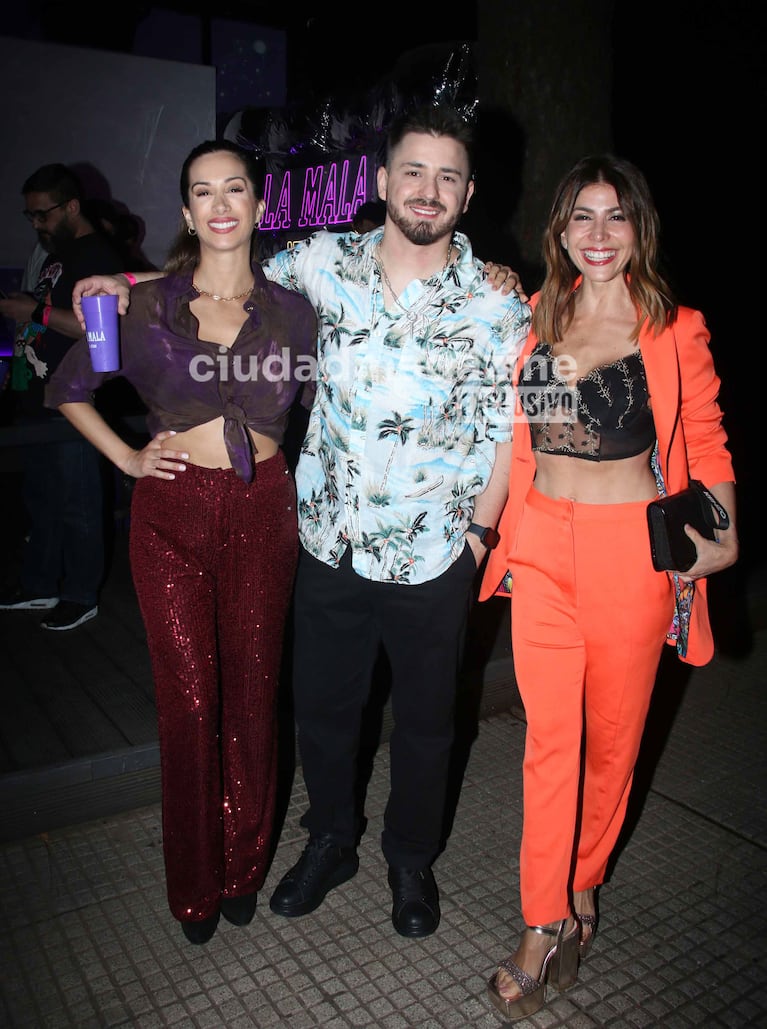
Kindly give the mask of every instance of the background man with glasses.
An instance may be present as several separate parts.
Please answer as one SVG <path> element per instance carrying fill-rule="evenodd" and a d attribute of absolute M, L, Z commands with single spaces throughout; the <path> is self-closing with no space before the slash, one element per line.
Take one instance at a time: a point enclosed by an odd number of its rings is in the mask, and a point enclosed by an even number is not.
<path fill-rule="evenodd" d="M 27 518 L 27 541 L 24 546 L 19 581 L 11 582 L 0 593 L 0 610 L 38 610 L 47 612 L 41 625 L 50 630 L 71 630 L 97 615 L 98 594 L 104 568 L 102 461 L 97 451 L 78 434 L 70 435 L 64 419 L 43 406 L 44 387 L 81 330 L 72 308 L 72 286 L 85 275 L 119 272 L 124 266 L 116 249 L 84 214 L 82 185 L 73 171 L 63 164 L 48 164 L 35 171 L 23 184 L 24 209 L 22 213 L 36 231 L 38 243 L 48 252 L 31 292 L 21 292 L 0 300 L 0 314 L 17 321 L 11 376 L 8 385 L 13 395 L 13 424 L 21 429 L 20 449 L 23 471 L 23 495 Z"/>

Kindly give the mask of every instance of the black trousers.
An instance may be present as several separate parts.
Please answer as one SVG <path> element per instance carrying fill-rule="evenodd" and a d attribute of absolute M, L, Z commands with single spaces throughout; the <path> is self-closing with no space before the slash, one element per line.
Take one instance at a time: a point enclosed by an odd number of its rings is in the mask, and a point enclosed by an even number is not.
<path fill-rule="evenodd" d="M 29 521 L 29 540 L 24 549 L 21 582 L 26 592 L 35 597 L 54 597 L 88 606 L 97 605 L 104 569 L 104 460 L 96 449 L 84 438 L 23 446 L 21 449 L 24 470 L 23 493 Z"/>
<path fill-rule="evenodd" d="M 456 689 L 477 567 L 471 548 L 467 546 L 457 561 L 437 579 L 418 585 L 374 582 L 354 573 L 349 549 L 336 570 L 301 550 L 296 583 L 293 663 L 295 711 L 302 770 L 311 806 L 301 821 L 312 835 L 328 834 L 341 846 L 355 846 L 359 829 L 355 800 L 362 713 L 371 690 L 373 668 L 382 646 L 391 666 L 391 700 L 394 725 L 390 741 L 390 792 L 384 816 L 382 849 L 388 864 L 421 869 L 429 866 L 440 850 L 451 746 L 453 742 Z"/>

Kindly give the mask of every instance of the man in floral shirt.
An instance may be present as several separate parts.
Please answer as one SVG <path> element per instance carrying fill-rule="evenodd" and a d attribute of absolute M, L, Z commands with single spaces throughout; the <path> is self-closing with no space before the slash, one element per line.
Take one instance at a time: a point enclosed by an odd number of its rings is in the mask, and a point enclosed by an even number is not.
<path fill-rule="evenodd" d="M 438 890 L 430 867 L 440 851 L 458 675 L 475 573 L 493 539 L 506 492 L 512 423 L 511 368 L 528 331 L 529 311 L 516 294 L 494 291 L 457 224 L 473 195 L 471 129 L 450 109 L 431 106 L 402 116 L 390 128 L 385 166 L 378 170 L 378 192 L 388 205 L 385 224 L 365 234 L 319 232 L 265 263 L 267 275 L 309 297 L 321 321 L 315 398 L 296 472 L 302 550 L 296 585 L 294 655 L 294 695 L 299 747 L 310 806 L 302 821 L 310 836 L 300 860 L 281 880 L 269 902 L 275 914 L 304 915 L 318 907 L 329 890 L 351 878 L 359 868 L 356 847 L 363 822 L 355 803 L 360 724 L 379 647 L 385 650 L 392 672 L 391 790 L 384 818 L 382 848 L 389 866 L 393 926 L 402 936 L 421 937 L 434 933 L 440 918 Z"/>
<path fill-rule="evenodd" d="M 386 203 L 385 223 L 365 234 L 318 232 L 263 264 L 268 277 L 307 296 L 320 322 L 317 368 L 305 369 L 308 389 L 317 388 L 296 472 L 301 550 L 295 590 L 293 684 L 298 740 L 310 806 L 302 821 L 310 837 L 298 862 L 284 876 L 269 901 L 273 912 L 288 917 L 308 914 L 319 906 L 328 892 L 358 872 L 357 844 L 365 822 L 356 802 L 361 719 L 379 650 L 384 649 L 392 672 L 391 790 L 384 817 L 382 849 L 388 863 L 394 928 L 405 937 L 423 937 L 435 932 L 440 919 L 439 897 L 431 866 L 441 848 L 457 683 L 477 567 L 497 540 L 495 528 L 507 494 L 512 425 L 511 370 L 527 334 L 530 316 L 516 275 L 498 267 L 489 275 L 456 227 L 473 194 L 471 128 L 452 108 L 430 106 L 401 116 L 389 129 L 385 166 L 378 170 L 378 194 Z M 117 292 L 125 311 L 130 293 L 125 281 L 97 275 L 76 284 L 75 310 L 84 292 Z M 141 272 L 129 280 L 145 280 L 163 273 Z"/>

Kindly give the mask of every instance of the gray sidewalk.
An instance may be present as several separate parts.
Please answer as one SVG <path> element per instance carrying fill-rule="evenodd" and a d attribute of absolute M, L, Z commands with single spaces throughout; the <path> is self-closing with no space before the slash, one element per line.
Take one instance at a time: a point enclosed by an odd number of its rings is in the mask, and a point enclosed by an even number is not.
<path fill-rule="evenodd" d="M 132 1027 L 328 1029 L 493 1029 L 501 1024 L 485 1000 L 485 981 L 499 959 L 513 949 L 521 925 L 517 888 L 524 723 L 503 712 L 483 719 L 469 755 L 450 840 L 435 869 L 442 895 L 442 922 L 436 935 L 421 941 L 401 939 L 392 929 L 386 871 L 378 843 L 388 778 L 388 746 L 378 750 L 368 794 L 368 830 L 360 849 L 358 877 L 331 893 L 317 913 L 291 921 L 270 914 L 267 899 L 273 887 L 301 850 L 305 836 L 298 824 L 307 797 L 297 769 L 279 847 L 253 922 L 244 929 L 224 923 L 205 947 L 189 946 L 166 908 L 159 805 L 1 845 L 0 1024 L 14 1029 Z M 649 765 L 638 774 L 635 808 L 610 881 L 602 890 L 600 931 L 577 984 L 519 1026 L 697 1027 L 767 1026 L 767 977 L 764 904 L 767 891 L 767 812 L 764 805 L 767 744 L 767 628 L 759 626 L 745 654 L 719 657 L 682 683 L 677 665 L 659 681 L 657 725 L 649 724 Z"/>

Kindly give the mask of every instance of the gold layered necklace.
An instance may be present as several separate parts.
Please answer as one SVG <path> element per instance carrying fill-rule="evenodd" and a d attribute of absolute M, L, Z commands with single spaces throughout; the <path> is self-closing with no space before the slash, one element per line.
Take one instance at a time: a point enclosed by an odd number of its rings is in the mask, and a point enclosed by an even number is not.
<path fill-rule="evenodd" d="M 222 301 L 224 302 L 235 301 L 243 298 L 253 291 L 254 282 L 244 291 L 236 296 L 226 297 L 213 293 L 208 292 L 202 289 L 193 281 L 192 284 L 193 289 L 200 295 L 207 297 L 215 301 Z"/>

